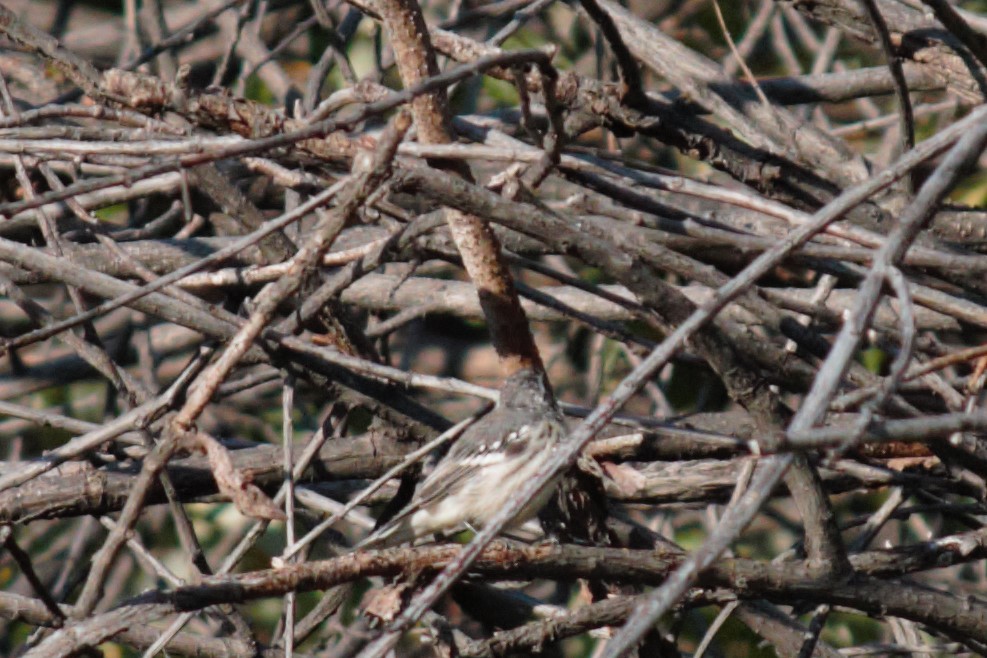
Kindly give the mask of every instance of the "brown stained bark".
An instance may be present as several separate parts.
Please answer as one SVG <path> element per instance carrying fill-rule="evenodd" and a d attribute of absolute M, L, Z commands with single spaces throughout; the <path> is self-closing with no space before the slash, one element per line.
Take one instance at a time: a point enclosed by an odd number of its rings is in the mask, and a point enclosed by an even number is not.
<path fill-rule="evenodd" d="M 380 0 L 377 5 L 389 35 L 395 58 L 403 83 L 407 87 L 439 73 L 437 61 L 429 39 L 428 29 L 418 5 L 414 0 Z M 448 120 L 448 108 L 445 90 L 438 90 L 418 96 L 411 104 L 420 142 L 425 143 L 448 143 L 452 141 L 452 130 Z"/>
<path fill-rule="evenodd" d="M 477 216 L 455 210 L 447 210 L 447 221 L 465 267 L 475 285 L 489 328 L 492 342 L 501 360 L 504 375 L 526 367 L 543 369 L 543 365 L 518 297 L 511 275 L 501 254 L 500 244 L 489 225 Z M 381 0 L 375 4 L 389 35 L 401 77 L 406 88 L 438 73 L 438 64 L 420 8 L 415 0 Z M 427 144 L 444 144 L 453 141 L 445 90 L 436 91 L 418 96 L 412 101 L 411 106 L 420 141 Z M 465 163 L 440 161 L 430 163 L 472 182 L 472 175 Z"/>

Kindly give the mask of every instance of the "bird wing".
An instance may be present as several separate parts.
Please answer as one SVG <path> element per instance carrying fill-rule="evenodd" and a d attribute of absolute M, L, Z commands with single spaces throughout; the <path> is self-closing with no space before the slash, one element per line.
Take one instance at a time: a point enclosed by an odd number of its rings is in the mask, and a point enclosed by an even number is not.
<path fill-rule="evenodd" d="M 404 522 L 417 512 L 448 496 L 450 492 L 461 491 L 476 472 L 487 468 L 497 466 L 517 452 L 523 451 L 532 432 L 557 431 L 550 419 L 540 414 L 518 419 L 516 411 L 510 415 L 517 429 L 505 434 L 505 424 L 496 415 L 504 416 L 503 410 L 498 409 L 492 412 L 484 421 L 469 428 L 452 447 L 446 456 L 427 477 L 415 494 L 409 504 L 383 526 L 374 531 L 361 545 L 367 548 L 391 543 L 392 535 L 401 535 Z M 406 541 L 408 537 L 401 537 L 397 544 Z"/>
<path fill-rule="evenodd" d="M 497 466 L 520 452 L 524 452 L 532 435 L 548 431 L 554 432 L 558 441 L 559 435 L 555 423 L 541 414 L 518 418 L 516 411 L 512 414 L 514 430 L 505 432 L 506 427 L 496 416 L 501 410 L 490 413 L 490 422 L 472 426 L 454 445 L 447 455 L 429 475 L 416 493 L 408 507 L 411 512 L 426 506 L 450 492 L 457 490 L 463 481 L 468 479 L 479 470 Z"/>
<path fill-rule="evenodd" d="M 447 492 L 457 490 L 477 469 L 503 459 L 504 455 L 498 455 L 496 451 L 491 451 L 490 447 L 500 439 L 501 425 L 494 416 L 500 411 L 496 409 L 486 417 L 466 430 L 454 444 L 447 454 L 427 477 L 415 493 L 411 501 L 380 530 L 399 523 L 404 519 L 446 495 Z"/>

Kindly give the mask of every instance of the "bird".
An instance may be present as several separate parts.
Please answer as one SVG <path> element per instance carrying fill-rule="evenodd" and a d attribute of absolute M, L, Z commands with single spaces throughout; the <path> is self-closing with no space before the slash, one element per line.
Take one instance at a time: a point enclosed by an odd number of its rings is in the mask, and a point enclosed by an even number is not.
<path fill-rule="evenodd" d="M 419 486 L 408 505 L 392 519 L 374 531 L 356 547 L 363 549 L 393 547 L 430 535 L 461 529 L 482 527 L 494 514 L 509 502 L 521 485 L 532 478 L 564 441 L 566 434 L 565 424 L 542 371 L 523 367 L 508 377 L 501 386 L 498 404 L 492 411 L 465 430 L 446 455 Z M 508 527 L 517 527 L 535 515 L 548 502 L 558 481 L 557 475 L 511 520 Z"/>

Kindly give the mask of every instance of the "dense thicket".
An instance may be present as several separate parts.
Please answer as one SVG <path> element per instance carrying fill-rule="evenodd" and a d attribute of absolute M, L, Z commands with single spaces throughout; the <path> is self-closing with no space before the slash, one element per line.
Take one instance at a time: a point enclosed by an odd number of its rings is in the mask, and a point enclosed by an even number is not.
<path fill-rule="evenodd" d="M 987 178 L 987 26 L 982 3 L 938 0 L 651 1 L 237 0 L 90 2 L 71 0 L 4 0 L 0 6 L 0 592 L 0 654 L 39 656 L 382 656 L 396 643 L 397 655 L 719 656 L 982 655 L 987 651 L 987 413 L 982 409 L 987 363 Z M 584 448 L 543 520 L 552 542 L 529 526 L 489 544 L 443 598 L 422 602 L 435 575 L 461 555 L 452 539 L 378 552 L 349 548 L 407 499 L 438 454 L 421 447 L 492 400 L 502 376 L 522 367 L 545 368 L 570 423 L 572 452 Z"/>

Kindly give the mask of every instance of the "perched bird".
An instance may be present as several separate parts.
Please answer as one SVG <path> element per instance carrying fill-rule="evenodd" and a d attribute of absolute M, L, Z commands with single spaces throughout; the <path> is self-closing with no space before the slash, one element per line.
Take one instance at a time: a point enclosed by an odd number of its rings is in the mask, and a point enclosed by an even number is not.
<path fill-rule="evenodd" d="M 523 483 L 531 479 L 564 439 L 566 432 L 564 423 L 542 373 L 523 368 L 504 381 L 496 408 L 468 428 L 419 487 L 408 505 L 390 521 L 370 534 L 358 547 L 375 548 L 394 546 L 432 534 L 470 527 L 480 527 L 508 502 Z M 512 528 L 520 525 L 535 515 L 551 496 L 558 480 L 552 480 L 511 521 Z"/>

